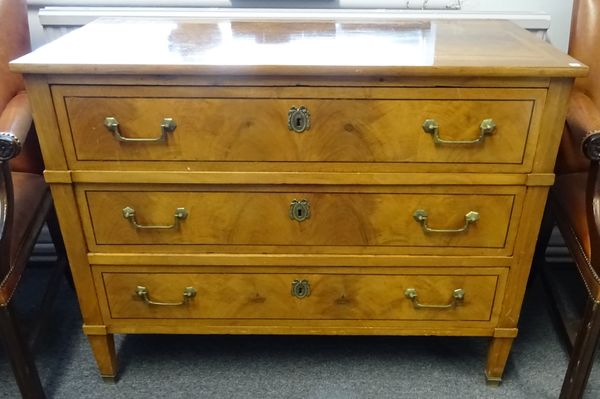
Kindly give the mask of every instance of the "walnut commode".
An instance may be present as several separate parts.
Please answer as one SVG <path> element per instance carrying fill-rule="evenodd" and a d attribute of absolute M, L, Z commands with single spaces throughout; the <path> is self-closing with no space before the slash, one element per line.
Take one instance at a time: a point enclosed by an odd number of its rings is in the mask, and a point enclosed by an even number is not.
<path fill-rule="evenodd" d="M 87 333 L 103 377 L 117 373 L 113 333 L 405 335 L 491 336 L 486 373 L 488 380 L 499 381 L 513 342 L 536 239 L 564 121 L 567 97 L 574 77 L 585 75 L 587 68 L 507 21 L 402 21 L 366 23 L 344 21 L 307 23 L 277 22 L 106 19 L 95 22 L 12 63 L 13 70 L 24 73 L 47 169 L 45 176 L 51 187 L 67 249 Z"/>

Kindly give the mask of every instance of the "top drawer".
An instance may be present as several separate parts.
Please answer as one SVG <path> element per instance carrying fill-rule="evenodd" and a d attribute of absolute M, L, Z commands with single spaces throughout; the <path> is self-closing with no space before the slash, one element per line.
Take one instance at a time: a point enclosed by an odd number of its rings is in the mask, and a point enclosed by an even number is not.
<path fill-rule="evenodd" d="M 545 89 L 317 88 L 249 88 L 82 86 L 53 86 L 53 92 L 63 140 L 71 168 L 82 169 L 96 167 L 98 161 L 118 161 L 120 169 L 132 167 L 134 162 L 163 169 L 169 166 L 157 165 L 156 161 L 213 163 L 240 162 L 289 163 L 312 164 L 317 163 L 358 164 L 362 163 L 390 165 L 421 164 L 441 170 L 457 171 L 478 169 L 498 172 L 498 165 L 507 167 L 506 171 L 524 172 L 532 162 Z"/>

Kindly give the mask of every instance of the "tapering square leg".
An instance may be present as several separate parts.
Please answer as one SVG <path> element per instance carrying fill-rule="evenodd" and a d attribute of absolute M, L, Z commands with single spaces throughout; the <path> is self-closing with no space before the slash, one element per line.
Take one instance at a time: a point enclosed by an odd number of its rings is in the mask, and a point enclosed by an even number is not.
<path fill-rule="evenodd" d="M 100 373 L 103 378 L 107 377 L 112 378 L 116 377 L 117 371 L 117 360 L 113 334 L 108 334 L 106 335 L 89 335 L 87 336 L 93 351 Z"/>
<path fill-rule="evenodd" d="M 489 383 L 494 383 L 498 384 L 501 380 L 512 345 L 514 338 L 505 338 L 493 337 L 488 350 L 488 354 L 486 370 L 486 377 Z"/>

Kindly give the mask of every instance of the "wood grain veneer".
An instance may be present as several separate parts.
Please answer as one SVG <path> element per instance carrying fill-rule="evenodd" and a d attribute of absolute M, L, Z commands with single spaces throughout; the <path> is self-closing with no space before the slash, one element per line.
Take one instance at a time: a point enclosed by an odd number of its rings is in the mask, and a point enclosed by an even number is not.
<path fill-rule="evenodd" d="M 533 252 L 566 112 L 566 102 L 574 77 L 586 74 L 587 67 L 507 21 L 399 21 L 382 23 L 317 21 L 309 23 L 280 22 L 101 19 L 11 63 L 12 70 L 24 73 L 50 183 L 82 311 L 85 329 L 102 376 L 114 376 L 118 369 L 112 333 L 446 335 L 491 337 L 485 376 L 492 381 L 500 380 L 515 336 Z M 103 124 L 106 117 L 116 117 L 124 137 L 158 137 L 162 118 L 175 118 L 177 127 L 163 143 L 125 143 L 117 141 Z M 494 119 L 497 129 L 477 144 L 436 144 L 421 127 L 425 119 L 437 120 L 443 140 L 471 140 L 477 137 L 482 119 Z M 186 207 L 189 213 L 176 230 L 138 230 L 122 216 L 123 207 L 134 207 L 140 224 L 171 224 L 175 207 Z M 412 217 L 416 209 L 427 209 L 431 228 L 460 228 L 468 211 L 480 212 L 480 219 L 461 233 L 426 233 Z M 183 287 L 194 286 L 198 295 L 181 306 L 148 305 L 135 292 L 137 285 L 146 285 L 153 300 L 180 301 Z M 464 301 L 448 309 L 416 309 L 403 291 L 415 287 L 422 304 L 449 304 L 453 289 L 465 289 Z M 311 129 L 299 134 L 287 129 L 289 107 L 307 106 L 311 115 Z M 307 199 L 311 205 L 311 218 L 301 222 L 289 219 L 289 206 L 292 199 Z M 291 294 L 292 280 L 308 280 L 312 295 L 301 299 Z"/>
<path fill-rule="evenodd" d="M 499 276 L 441 275 L 402 275 L 400 270 L 400 275 L 341 275 L 272 273 L 268 274 L 201 274 L 157 273 L 103 273 L 102 278 L 111 318 L 129 318 L 188 319 L 192 318 L 215 319 L 274 319 L 391 320 L 439 320 L 486 321 L 490 319 Z M 189 306 L 149 307 L 140 299 L 132 295 L 138 285 L 146 286 L 153 300 L 172 302 L 182 301 L 183 288 L 192 286 L 198 291 Z M 426 303 L 451 304 L 453 290 L 461 288 L 466 292 L 465 298 L 450 312 L 439 309 L 415 309 L 410 301 L 405 300 L 404 291 L 409 287 L 417 290 L 420 301 Z M 291 283 L 297 279 L 309 280 L 312 293 L 304 300 L 299 300 L 290 295 Z"/>
<path fill-rule="evenodd" d="M 86 169 L 86 161 L 205 161 L 328 162 L 489 164 L 489 170 L 497 170 L 499 165 L 529 163 L 534 151 L 525 151 L 527 143 L 534 143 L 545 94 L 542 90 L 507 90 L 391 89 L 367 90 L 331 89 L 324 92 L 291 88 L 275 90 L 269 88 L 206 90 L 170 87 L 156 88 L 117 87 L 110 89 L 85 86 L 53 87 L 55 102 L 66 107 L 59 110 L 65 143 L 73 140 L 72 163 Z M 485 138 L 486 146 L 440 146 L 435 144 L 431 134 L 424 133 L 422 126 L 426 119 L 435 119 L 440 126 L 440 136 L 446 140 L 474 140 L 480 135 L 480 124 L 484 118 L 493 118 L 497 125 L 496 131 Z M 122 134 L 130 138 L 155 137 L 161 134 L 160 123 L 164 117 L 173 118 L 178 126 L 163 143 L 125 143 L 114 140 L 102 123 L 108 114 L 119 120 Z M 287 114 L 290 107 L 304 105 L 311 113 L 311 127 L 303 134 L 289 134 Z"/>

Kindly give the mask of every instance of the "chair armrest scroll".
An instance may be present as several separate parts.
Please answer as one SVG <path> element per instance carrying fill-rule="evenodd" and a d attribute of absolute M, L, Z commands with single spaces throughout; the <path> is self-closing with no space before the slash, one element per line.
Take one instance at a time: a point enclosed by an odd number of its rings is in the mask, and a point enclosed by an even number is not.
<path fill-rule="evenodd" d="M 600 130 L 596 131 L 590 132 L 585 137 L 582 143 L 582 150 L 584 154 L 590 161 L 594 161 L 596 162 L 600 161 Z"/>
<path fill-rule="evenodd" d="M 0 115 L 0 160 L 5 161 L 15 157 L 21 150 L 23 144 L 27 138 L 27 134 L 31 126 L 31 108 L 25 92 L 21 92 L 11 99 Z"/>
<path fill-rule="evenodd" d="M 600 161 L 600 110 L 595 104 L 590 97 L 580 91 L 574 91 L 570 98 L 567 119 L 570 134 L 574 137 L 574 142 L 581 142 L 583 153 L 589 159 L 595 161 Z"/>
<path fill-rule="evenodd" d="M 31 110 L 26 93 L 22 92 L 12 98 L 0 115 L 0 160 L 5 161 L 13 158 L 19 153 L 31 127 L 32 119 Z"/>

